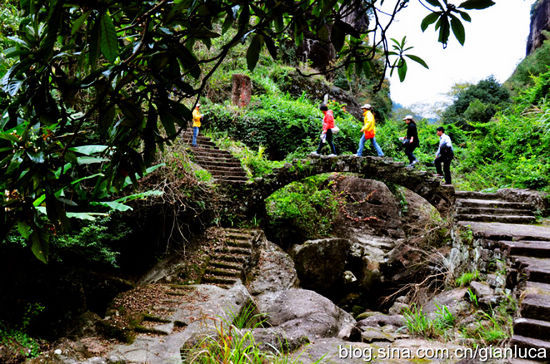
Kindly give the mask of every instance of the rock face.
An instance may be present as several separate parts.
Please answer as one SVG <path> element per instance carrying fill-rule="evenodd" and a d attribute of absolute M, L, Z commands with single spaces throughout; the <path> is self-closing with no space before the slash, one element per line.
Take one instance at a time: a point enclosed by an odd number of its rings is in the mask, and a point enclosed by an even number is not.
<path fill-rule="evenodd" d="M 351 243 L 348 239 L 329 238 L 327 239 L 311 240 L 299 245 L 293 246 L 291 250 L 302 287 L 313 290 L 324 295 L 333 296 L 339 293 L 334 290 L 340 291 L 342 287 L 346 284 L 344 273 L 347 269 L 348 255 Z"/>
<path fill-rule="evenodd" d="M 280 247 L 268 241 L 264 237 L 254 251 L 251 263 L 252 268 L 247 275 L 247 285 L 249 292 L 253 295 L 258 295 L 267 292 L 273 292 L 297 287 L 298 283 L 298 276 L 293 261 L 288 254 L 283 251 Z"/>
<path fill-rule="evenodd" d="M 502 199 L 513 202 L 527 203 L 531 205 L 535 209 L 547 214 L 550 210 L 550 199 L 548 198 L 548 194 L 543 193 L 538 191 L 521 189 L 505 188 L 507 189 L 500 189 L 495 193 Z M 546 2 L 550 4 L 550 0 Z"/>
<path fill-rule="evenodd" d="M 287 339 L 292 341 L 302 338 L 307 338 L 309 342 L 319 338 L 337 337 L 343 339 L 353 338 L 354 328 L 356 323 L 352 316 L 338 307 L 328 299 L 313 291 L 301 289 L 290 289 L 282 291 L 265 293 L 257 298 L 256 302 L 259 311 L 268 315 L 269 324 L 273 327 L 283 331 Z"/>
<path fill-rule="evenodd" d="M 530 33 L 528 37 L 526 54 L 529 55 L 536 49 L 541 46 L 545 38 L 542 31 L 546 30 L 550 30 L 550 0 L 540 0 L 535 3 L 532 13 L 530 28 Z"/>

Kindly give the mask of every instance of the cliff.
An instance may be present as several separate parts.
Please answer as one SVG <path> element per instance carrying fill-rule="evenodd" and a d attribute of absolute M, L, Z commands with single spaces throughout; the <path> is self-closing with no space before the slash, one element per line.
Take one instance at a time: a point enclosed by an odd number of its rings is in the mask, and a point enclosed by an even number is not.
<path fill-rule="evenodd" d="M 550 30 L 550 0 L 537 0 L 534 4 L 532 9 L 531 16 L 530 33 L 528 37 L 527 44 L 526 54 L 529 55 L 536 49 L 541 46 L 545 38 L 542 32 L 545 30 Z"/>

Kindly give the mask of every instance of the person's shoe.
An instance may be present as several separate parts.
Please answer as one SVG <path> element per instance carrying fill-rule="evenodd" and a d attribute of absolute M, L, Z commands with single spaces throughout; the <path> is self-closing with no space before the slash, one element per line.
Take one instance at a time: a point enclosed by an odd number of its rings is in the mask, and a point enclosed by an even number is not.
<path fill-rule="evenodd" d="M 419 162 L 416 158 L 411 164 L 413 166 Z"/>
<path fill-rule="evenodd" d="M 445 177 L 441 174 L 437 174 L 439 173 L 435 174 L 435 177 L 441 178 Z"/>
<path fill-rule="evenodd" d="M 352 155 L 355 157 L 362 157 L 362 155 L 356 154 Z"/>
<path fill-rule="evenodd" d="M 314 151 L 309 154 L 312 156 L 320 156 L 318 155 L 320 154 L 315 151 Z"/>
<path fill-rule="evenodd" d="M 329 154 L 328 157 L 335 157 L 338 155 L 334 154 Z"/>

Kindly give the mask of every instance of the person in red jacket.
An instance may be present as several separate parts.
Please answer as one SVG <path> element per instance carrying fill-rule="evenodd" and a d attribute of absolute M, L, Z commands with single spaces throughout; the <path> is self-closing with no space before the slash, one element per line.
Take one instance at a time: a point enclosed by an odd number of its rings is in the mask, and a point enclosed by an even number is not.
<path fill-rule="evenodd" d="M 337 151 L 333 142 L 333 136 L 332 129 L 335 126 L 334 121 L 333 111 L 328 109 L 327 105 L 321 103 L 320 108 L 324 115 L 323 122 L 323 129 L 320 138 L 320 142 L 317 150 L 311 153 L 313 155 L 319 155 L 323 146 L 325 142 L 329 144 L 332 152 L 328 157 L 333 157 L 337 155 Z"/>

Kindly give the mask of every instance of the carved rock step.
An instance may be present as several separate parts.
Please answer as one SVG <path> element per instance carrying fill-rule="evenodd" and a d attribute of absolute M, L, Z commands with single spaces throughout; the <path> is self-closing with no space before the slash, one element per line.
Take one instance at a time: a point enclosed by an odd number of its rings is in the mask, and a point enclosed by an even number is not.
<path fill-rule="evenodd" d="M 527 203 L 510 202 L 502 200 L 494 200 L 472 199 L 457 199 L 456 201 L 457 207 L 469 207 L 490 208 L 488 207 L 496 208 L 519 209 L 531 209 L 531 205 Z"/>
<path fill-rule="evenodd" d="M 212 276 L 216 276 L 231 277 L 240 278 L 242 273 L 242 267 L 241 265 L 240 269 L 226 268 L 222 268 L 209 266 L 206 270 L 206 274 Z"/>
<path fill-rule="evenodd" d="M 513 215 L 534 216 L 532 210 L 528 209 L 509 209 L 503 208 L 481 207 L 457 207 L 457 214 L 467 214 L 490 215 Z"/>
<path fill-rule="evenodd" d="M 229 246 L 227 245 L 222 247 L 218 247 L 214 250 L 217 252 L 222 253 L 236 254 L 249 255 L 251 254 L 251 249 L 248 247 L 245 248 L 237 246 Z"/>
<path fill-rule="evenodd" d="M 524 272 L 527 277 L 529 281 L 537 282 L 546 283 L 550 282 L 550 259 L 519 256 L 511 256 L 519 265 L 520 269 Z M 549 299 L 549 305 L 550 303 L 550 297 L 546 297 Z"/>
<path fill-rule="evenodd" d="M 218 262 L 222 261 L 225 262 L 236 262 L 242 265 L 243 264 L 248 260 L 249 256 L 250 255 L 224 253 L 222 252 L 218 252 L 213 255 L 211 260 Z"/>
<path fill-rule="evenodd" d="M 213 168 L 218 168 L 222 167 L 223 168 L 227 167 L 236 168 L 242 168 L 240 162 L 236 161 L 237 160 L 225 161 L 221 161 L 207 160 L 195 159 L 196 163 L 206 169 Z"/>
<path fill-rule="evenodd" d="M 216 257 L 216 258 L 210 261 L 209 264 L 210 266 L 218 268 L 235 269 L 242 269 L 243 265 L 241 262 L 239 262 L 232 260 L 227 261 L 222 259 L 220 259 L 224 257 Z"/>
<path fill-rule="evenodd" d="M 249 239 L 234 239 L 228 238 L 225 242 L 225 243 L 227 246 L 231 246 L 245 248 L 249 250 L 252 248 L 252 244 Z"/>
<path fill-rule="evenodd" d="M 459 221 L 489 222 L 499 222 L 511 224 L 526 224 L 535 222 L 536 218 L 533 216 L 507 215 L 488 215 L 466 214 L 457 214 L 455 218 Z"/>
<path fill-rule="evenodd" d="M 238 278 L 228 277 L 221 277 L 217 276 L 205 275 L 202 280 L 203 283 L 207 283 L 219 285 L 223 287 L 228 287 L 232 285 L 236 282 L 237 282 Z"/>
<path fill-rule="evenodd" d="M 535 257 L 542 258 L 550 258 L 550 241 L 499 241 L 499 244 L 507 251 L 509 255 L 515 255 Z"/>
<path fill-rule="evenodd" d="M 521 348 L 526 348 L 545 349 L 546 353 L 545 357 L 548 358 L 550 357 L 550 342 L 543 340 L 517 335 L 513 335 L 510 342 L 510 347 L 515 345 Z"/>
<path fill-rule="evenodd" d="M 219 177 L 231 179 L 235 178 L 238 179 L 247 179 L 246 174 L 244 171 L 240 170 L 222 171 L 218 170 L 211 170 L 213 169 L 209 170 L 210 174 L 214 177 Z"/>
<path fill-rule="evenodd" d="M 248 180 L 247 178 L 215 178 L 218 182 L 222 182 L 232 184 L 243 184 L 249 181 Z"/>
<path fill-rule="evenodd" d="M 514 334 L 526 337 L 531 337 L 536 338 L 542 340 L 550 340 L 550 322 L 546 321 L 539 320 L 521 317 L 514 320 Z"/>
<path fill-rule="evenodd" d="M 525 318 L 529 318 L 544 321 L 550 321 L 550 295 L 539 295 L 527 294 L 521 304 L 521 316 Z"/>
<path fill-rule="evenodd" d="M 474 191 L 455 191 L 455 195 L 457 199 L 490 199 L 492 200 L 499 199 L 499 196 L 495 193 L 486 193 Z"/>

